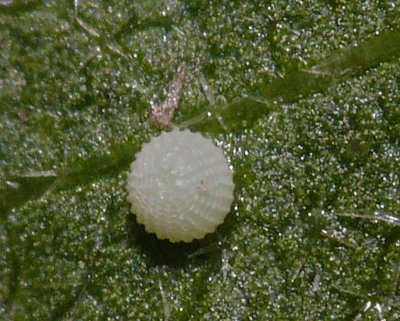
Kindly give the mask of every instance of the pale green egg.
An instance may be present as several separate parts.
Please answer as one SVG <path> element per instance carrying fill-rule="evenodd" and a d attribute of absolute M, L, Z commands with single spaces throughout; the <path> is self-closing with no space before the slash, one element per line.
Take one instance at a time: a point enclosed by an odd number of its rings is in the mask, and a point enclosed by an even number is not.
<path fill-rule="evenodd" d="M 136 159 L 131 165 L 127 180 L 128 199 L 131 204 L 131 211 L 135 214 L 139 223 L 144 225 L 147 232 L 156 234 L 159 239 L 167 239 L 173 242 L 189 242 L 195 239 L 201 239 L 207 234 L 213 232 L 217 226 L 221 224 L 229 211 L 233 198 L 234 185 L 231 171 L 221 148 L 214 145 L 212 141 L 197 133 L 193 133 L 188 130 L 180 131 L 176 129 L 170 132 L 165 132 L 144 145 L 141 151 L 136 155 Z"/>

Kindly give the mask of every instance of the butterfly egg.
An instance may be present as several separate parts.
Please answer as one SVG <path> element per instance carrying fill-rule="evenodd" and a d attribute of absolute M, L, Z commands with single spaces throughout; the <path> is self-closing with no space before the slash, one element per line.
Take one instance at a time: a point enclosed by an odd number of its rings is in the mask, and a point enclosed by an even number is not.
<path fill-rule="evenodd" d="M 167 239 L 173 242 L 183 241 L 188 243 L 194 239 L 201 239 L 207 234 L 213 232 L 217 226 L 221 224 L 229 211 L 233 198 L 234 185 L 231 171 L 221 148 L 214 145 L 212 141 L 197 133 L 193 133 L 188 130 L 181 131 L 176 129 L 170 132 L 165 132 L 144 145 L 141 151 L 137 154 L 136 159 L 131 165 L 127 180 L 128 200 L 131 204 L 131 211 L 135 214 L 139 223 L 144 225 L 147 232 L 156 234 L 159 239 Z"/>

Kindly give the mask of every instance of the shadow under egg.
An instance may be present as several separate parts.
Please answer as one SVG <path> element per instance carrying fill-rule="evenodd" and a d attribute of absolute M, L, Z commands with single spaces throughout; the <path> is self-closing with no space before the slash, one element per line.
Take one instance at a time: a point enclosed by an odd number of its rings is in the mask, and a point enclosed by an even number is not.
<path fill-rule="evenodd" d="M 174 243 L 167 240 L 161 240 L 157 238 L 155 234 L 146 232 L 145 227 L 137 222 L 135 214 L 128 213 L 126 217 L 127 241 L 128 248 L 139 248 L 153 264 L 160 265 L 165 265 L 174 267 L 183 267 L 190 263 L 204 264 L 209 260 L 219 259 L 221 250 L 220 250 L 218 245 L 219 241 L 218 235 L 214 233 L 208 235 L 204 238 L 200 240 L 194 240 L 188 243 L 182 242 L 178 242 Z"/>

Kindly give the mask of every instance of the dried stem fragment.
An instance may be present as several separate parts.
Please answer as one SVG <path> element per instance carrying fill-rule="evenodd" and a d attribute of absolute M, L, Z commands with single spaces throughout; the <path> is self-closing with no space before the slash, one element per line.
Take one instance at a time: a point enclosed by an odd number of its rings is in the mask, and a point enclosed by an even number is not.
<path fill-rule="evenodd" d="M 167 127 L 171 126 L 172 119 L 175 113 L 178 108 L 181 94 L 186 78 L 186 65 L 182 64 L 178 69 L 175 77 L 171 83 L 169 89 L 168 94 L 165 100 L 160 104 L 156 104 L 152 106 L 152 115 L 150 121 L 153 123 Z"/>

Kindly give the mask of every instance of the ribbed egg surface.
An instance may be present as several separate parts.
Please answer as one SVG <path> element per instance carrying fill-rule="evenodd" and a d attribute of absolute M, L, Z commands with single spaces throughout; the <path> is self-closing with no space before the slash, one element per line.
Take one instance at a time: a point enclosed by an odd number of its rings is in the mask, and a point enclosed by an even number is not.
<path fill-rule="evenodd" d="M 234 187 L 231 171 L 221 149 L 213 144 L 211 140 L 205 138 L 199 134 L 186 130 L 182 131 L 174 130 L 170 132 L 165 132 L 144 145 L 131 166 L 127 184 L 128 199 L 131 204 L 131 210 L 137 217 L 137 221 L 145 226 L 147 232 L 156 234 L 159 239 L 167 239 L 173 242 L 183 241 L 188 243 L 194 239 L 201 239 L 208 233 L 213 232 L 218 225 L 222 223 L 232 204 Z"/>

